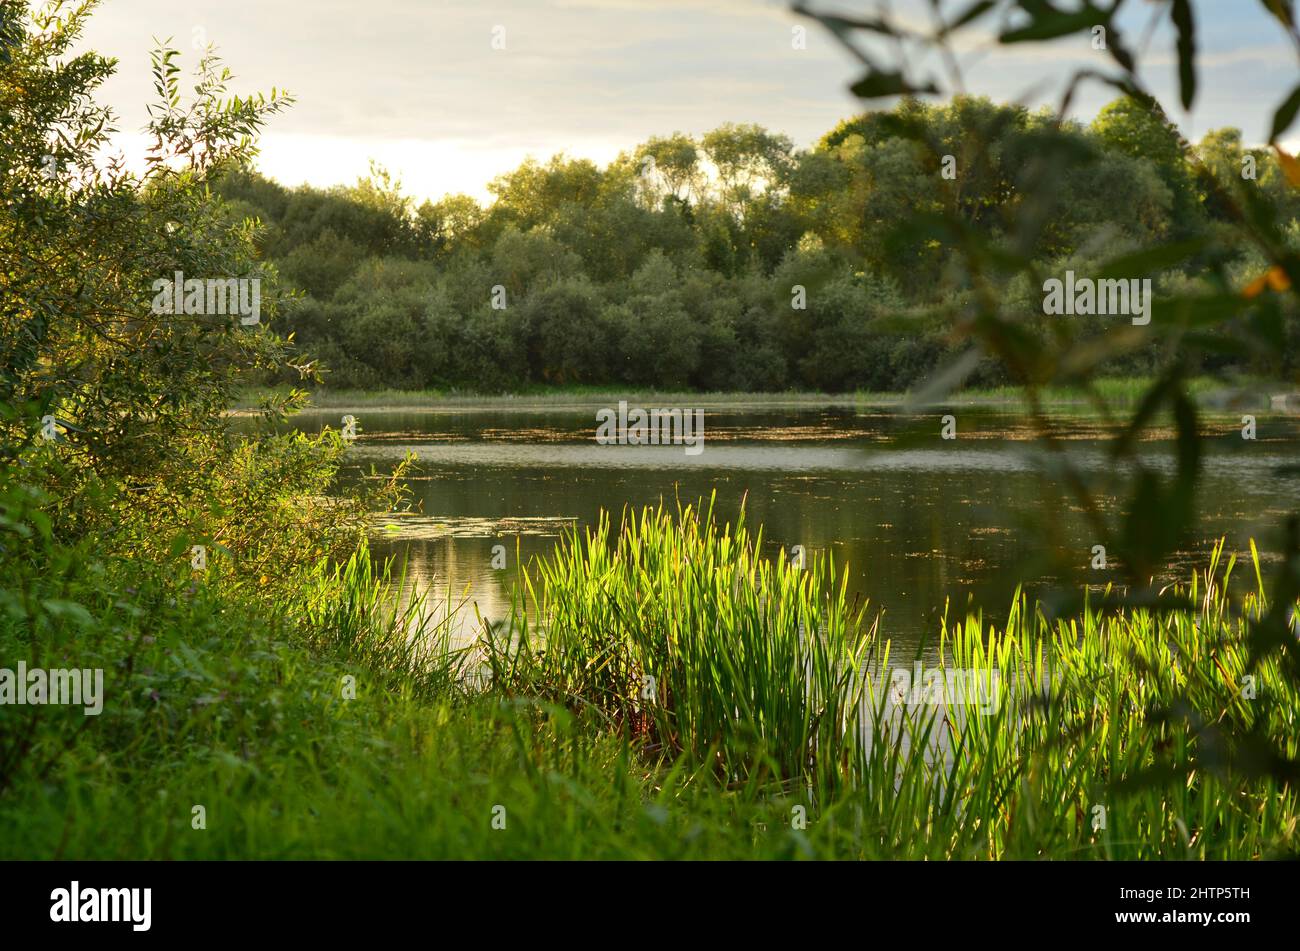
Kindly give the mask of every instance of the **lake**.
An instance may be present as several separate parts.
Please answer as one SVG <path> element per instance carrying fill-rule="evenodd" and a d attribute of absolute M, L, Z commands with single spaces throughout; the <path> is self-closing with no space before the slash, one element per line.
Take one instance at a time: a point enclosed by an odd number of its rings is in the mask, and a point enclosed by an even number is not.
<path fill-rule="evenodd" d="M 1023 417 L 1005 407 L 965 406 L 916 414 L 854 404 L 698 404 L 705 409 L 704 451 L 689 455 L 681 445 L 598 445 L 596 414 L 609 400 L 587 400 L 570 404 L 312 410 L 293 420 L 305 432 L 340 426 L 344 413 L 356 416 L 359 430 L 345 478 L 358 479 L 372 465 L 382 469 L 415 452 L 419 462 L 408 483 L 420 513 L 384 521 L 397 527 L 374 538 L 374 552 L 408 559 L 408 586 L 436 597 L 476 604 L 484 617 L 496 621 L 509 615 L 516 562 L 547 554 L 564 531 L 594 524 L 603 508 L 617 515 L 627 506 L 705 502 L 716 491 L 716 513 L 734 521 L 743 503 L 750 526 L 763 525 L 763 551 L 773 557 L 789 556 L 794 546 L 831 555 L 849 574 L 849 590 L 884 612 L 882 632 L 901 647 L 935 635 L 947 602 L 953 615 L 978 607 L 991 622 L 1003 617 L 1019 582 L 1033 594 L 1106 582 L 1116 572 L 1091 568 L 1096 539 L 1070 503 L 1062 514 L 1060 481 Z M 1276 473 L 1298 461 L 1300 419 L 1284 413 L 1257 413 L 1258 439 L 1243 440 L 1240 412 L 1202 419 L 1210 439 L 1199 503 L 1200 520 L 1171 564 L 1165 580 L 1181 579 L 1206 560 L 1214 539 L 1226 534 L 1229 550 L 1246 554 L 1252 535 L 1269 552 L 1277 519 L 1295 505 L 1300 476 Z M 1114 467 L 1106 456 L 1106 431 L 1095 418 L 1079 414 L 1057 417 L 1070 457 L 1116 512 Z M 1143 444 L 1144 462 L 1161 472 L 1173 471 L 1172 433 L 1164 430 Z M 956 439 L 941 438 L 943 414 L 953 414 Z M 462 637 L 473 637 L 473 611 L 464 611 Z"/>

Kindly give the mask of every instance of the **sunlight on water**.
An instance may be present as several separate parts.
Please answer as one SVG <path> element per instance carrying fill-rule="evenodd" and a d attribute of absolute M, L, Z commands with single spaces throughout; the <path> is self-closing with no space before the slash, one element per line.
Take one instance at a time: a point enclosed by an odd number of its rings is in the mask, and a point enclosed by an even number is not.
<path fill-rule="evenodd" d="M 952 614 L 963 614 L 969 604 L 993 621 L 1004 615 L 1018 578 L 1030 579 L 1030 592 L 1054 584 L 1103 584 L 1111 574 L 1087 569 L 1092 539 L 1080 519 L 1060 519 L 1061 480 L 1020 419 L 1000 412 L 961 410 L 957 440 L 939 438 L 939 413 L 909 416 L 834 408 L 760 408 L 707 411 L 704 451 L 691 457 L 678 445 L 597 445 L 593 414 L 585 409 L 355 411 L 361 422 L 350 479 L 414 453 L 419 461 L 409 481 L 416 512 L 382 518 L 373 545 L 379 554 L 409 559 L 408 584 L 439 602 L 465 603 L 459 628 L 465 641 L 475 636 L 474 603 L 488 621 L 508 617 L 518 562 L 548 555 L 563 532 L 595 523 L 600 510 L 705 499 L 716 489 L 720 517 L 734 521 L 745 501 L 749 520 L 764 527 L 764 553 L 774 558 L 794 545 L 833 555 L 839 568 L 848 567 L 850 591 L 885 612 L 882 631 L 897 644 L 909 648 L 936 634 L 946 601 Z M 1171 580 L 1203 557 L 1213 539 L 1227 532 L 1230 550 L 1243 551 L 1254 533 L 1268 552 L 1267 528 L 1293 499 L 1300 479 L 1277 477 L 1276 469 L 1296 462 L 1300 428 L 1292 417 L 1278 416 L 1261 425 L 1261 439 L 1245 454 L 1229 418 L 1222 421 L 1223 438 L 1210 444 L 1201 502 L 1202 520 L 1169 570 Z M 1077 467 L 1101 484 L 1113 471 L 1097 423 L 1082 416 L 1063 421 L 1061 436 Z M 1145 464 L 1157 472 L 1173 471 L 1173 447 L 1157 439 L 1146 446 Z M 297 425 L 307 431 L 338 424 L 338 411 L 298 416 Z M 1079 510 L 1066 498 L 1065 511 Z"/>

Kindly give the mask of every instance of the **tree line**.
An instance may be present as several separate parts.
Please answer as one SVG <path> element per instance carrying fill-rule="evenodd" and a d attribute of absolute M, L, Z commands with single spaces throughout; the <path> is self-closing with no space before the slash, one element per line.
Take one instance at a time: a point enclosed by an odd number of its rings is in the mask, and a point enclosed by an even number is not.
<path fill-rule="evenodd" d="M 970 305 L 971 278 L 949 266 L 960 235 L 926 226 L 941 215 L 996 246 L 1047 153 L 1070 152 L 1051 191 L 1048 221 L 1027 251 L 1045 276 L 1096 273 L 1106 259 L 1160 242 L 1195 241 L 1202 250 L 1157 278 L 1156 293 L 1180 293 L 1233 275 L 1243 283 L 1267 269 L 1267 262 L 1237 239 L 1223 195 L 1242 179 L 1263 191 L 1296 236 L 1300 203 L 1275 152 L 1245 146 L 1238 129 L 1222 129 L 1189 144 L 1159 108 L 1122 95 L 1088 124 L 1060 121 L 1051 113 L 964 96 L 936 106 L 906 97 L 894 109 L 844 120 L 806 151 L 759 125 L 726 124 L 699 137 L 678 133 L 650 139 L 606 166 L 558 155 L 544 162 L 531 159 L 491 183 L 487 207 L 463 194 L 417 205 L 382 167 L 352 186 L 287 188 L 244 167 L 215 185 L 233 214 L 261 220 L 258 244 L 286 285 L 301 292 L 285 305 L 280 325 L 323 368 L 325 385 L 337 388 L 459 388 L 493 393 L 546 385 L 604 385 L 711 390 L 903 391 L 953 358 L 952 318 Z M 989 274 L 998 294 L 1023 315 L 1026 334 L 1052 334 L 1040 282 Z M 1155 343 L 1106 367 L 1114 373 L 1152 373 L 1164 357 Z M 999 385 L 1009 378 L 988 358 L 968 374 L 968 385 Z M 1114 319 L 1074 317 L 1075 329 L 1101 333 Z M 1226 350 L 1211 370 L 1249 361 Z"/>

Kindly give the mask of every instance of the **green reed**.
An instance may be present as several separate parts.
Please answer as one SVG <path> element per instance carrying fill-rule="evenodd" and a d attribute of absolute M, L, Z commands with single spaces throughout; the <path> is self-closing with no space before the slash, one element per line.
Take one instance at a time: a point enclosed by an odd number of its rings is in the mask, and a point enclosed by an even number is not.
<path fill-rule="evenodd" d="M 994 628 L 977 616 L 943 621 L 932 666 L 990 687 L 982 705 L 944 685 L 941 696 L 914 703 L 896 695 L 890 645 L 865 604 L 851 603 L 831 559 L 814 555 L 803 568 L 759 555 L 762 533 L 716 522 L 711 504 L 625 511 L 617 532 L 608 517 L 527 569 L 509 633 L 483 639 L 494 689 L 599 713 L 607 727 L 635 738 L 650 758 L 706 768 L 724 785 L 779 796 L 847 832 L 871 854 L 954 857 L 1267 855 L 1295 850 L 1296 790 L 1280 779 L 1217 756 L 1213 739 L 1195 724 L 1272 738 L 1295 756 L 1300 692 L 1272 659 L 1248 671 L 1248 622 L 1264 608 L 1262 588 L 1234 607 L 1225 591 L 1235 563 L 1217 546 L 1207 569 L 1173 591 L 1194 603 L 1194 610 L 1106 609 L 1095 598 L 1075 617 L 1052 618 L 1019 594 L 1005 624 Z"/>

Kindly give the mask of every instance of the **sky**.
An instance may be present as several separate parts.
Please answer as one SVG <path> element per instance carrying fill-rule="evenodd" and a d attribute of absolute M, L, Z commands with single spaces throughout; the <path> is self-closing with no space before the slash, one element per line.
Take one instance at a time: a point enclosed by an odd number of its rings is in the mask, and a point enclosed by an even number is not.
<path fill-rule="evenodd" d="M 203 46 L 213 42 L 235 75 L 232 92 L 290 89 L 298 102 L 271 121 L 261 140 L 260 170 L 286 185 L 353 184 L 374 159 L 391 171 L 417 200 L 461 192 L 486 200 L 489 181 L 532 155 L 543 160 L 559 152 L 604 163 L 650 137 L 679 131 L 698 134 L 726 122 L 755 122 L 808 147 L 839 121 L 862 110 L 846 87 L 862 72 L 848 51 L 820 25 L 771 0 L 166 0 L 106 0 L 88 23 L 81 46 L 119 59 L 118 72 L 99 92 L 119 116 L 117 144 L 134 164 L 143 161 L 145 106 L 152 98 L 149 52 L 157 40 L 171 39 L 188 73 Z M 1266 141 L 1273 109 L 1300 81 L 1297 53 L 1258 0 L 1196 0 L 1202 91 L 1191 115 L 1176 103 L 1176 62 L 1166 3 L 1129 0 L 1121 20 L 1133 46 L 1155 15 L 1142 76 L 1189 138 L 1226 125 L 1239 126 L 1248 144 Z M 956 43 L 965 91 L 1033 106 L 1054 104 L 1073 69 L 1109 64 L 1085 34 L 1030 48 L 996 44 L 993 21 Z M 812 7 L 870 14 L 884 3 L 903 24 L 928 25 L 930 0 L 860 0 Z M 1070 115 L 1088 122 L 1114 93 L 1094 83 L 1077 96 Z M 913 78 L 941 72 L 941 62 L 922 59 Z M 963 10 L 970 0 L 942 0 L 943 11 Z M 888 63 L 892 48 L 875 45 L 876 56 Z"/>

